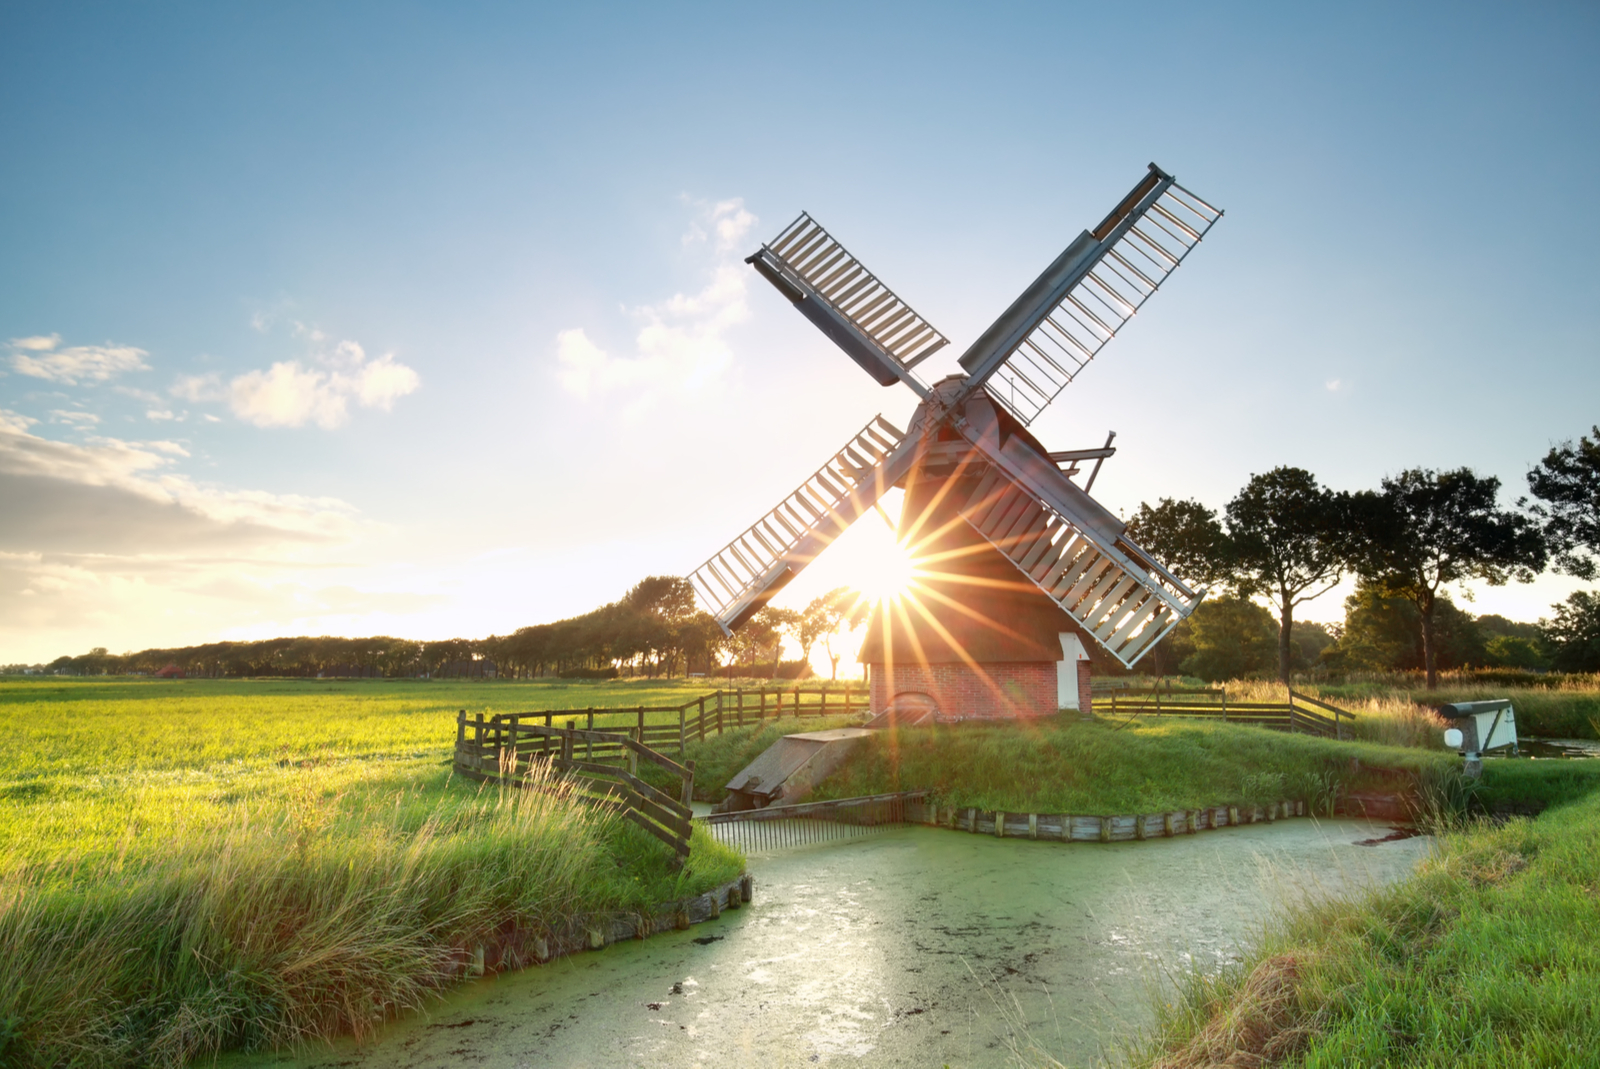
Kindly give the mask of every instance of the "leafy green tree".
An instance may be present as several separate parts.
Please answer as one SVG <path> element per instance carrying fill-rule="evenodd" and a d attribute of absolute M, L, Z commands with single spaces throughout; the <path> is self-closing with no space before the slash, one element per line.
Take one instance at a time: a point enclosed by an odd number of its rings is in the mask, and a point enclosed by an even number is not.
<path fill-rule="evenodd" d="M 1538 641 L 1521 636 L 1507 635 L 1496 635 L 1485 642 L 1485 664 L 1490 667 L 1529 670 L 1541 669 L 1547 666 L 1548 661 Z"/>
<path fill-rule="evenodd" d="M 1591 437 L 1581 437 L 1576 445 L 1569 441 L 1553 448 L 1527 475 L 1530 490 L 1542 503 L 1534 506 L 1533 511 L 1541 520 L 1558 568 L 1580 578 L 1593 579 L 1596 573 L 1596 559 L 1600 554 L 1600 426 L 1594 426 Z"/>
<path fill-rule="evenodd" d="M 1320 655 L 1324 664 L 1333 670 L 1378 672 L 1422 670 L 1426 664 L 1421 641 L 1421 617 L 1416 605 L 1408 598 L 1387 594 L 1383 589 L 1359 581 L 1355 593 L 1345 599 L 1346 617 L 1339 640 Z M 1483 641 L 1474 620 L 1441 593 L 1437 599 L 1434 628 L 1438 669 L 1447 670 L 1485 662 Z"/>
<path fill-rule="evenodd" d="M 1268 669 L 1274 662 L 1276 655 L 1276 628 L 1271 612 L 1244 597 L 1224 596 L 1204 601 L 1187 620 L 1188 636 L 1194 651 L 1180 664 L 1181 671 L 1212 682 L 1243 677 Z"/>
<path fill-rule="evenodd" d="M 1388 594 L 1409 599 L 1418 610 L 1428 690 L 1437 687 L 1436 609 L 1443 587 L 1475 579 L 1499 586 L 1509 581 L 1529 582 L 1546 566 L 1547 546 L 1539 526 L 1529 517 L 1498 507 L 1499 480 L 1463 468 L 1445 472 L 1412 468 L 1384 481 L 1373 511 L 1358 525 L 1367 538 L 1362 546 L 1359 569 L 1364 578 Z"/>
<path fill-rule="evenodd" d="M 1332 589 L 1342 578 L 1351 561 L 1350 497 L 1320 486 L 1310 471 L 1280 466 L 1264 474 L 1254 476 L 1226 508 L 1228 554 L 1234 584 L 1242 595 L 1266 595 L 1276 606 L 1279 624 L 1277 639 L 1279 679 L 1288 684 L 1293 663 L 1293 615 L 1295 607 Z"/>
<path fill-rule="evenodd" d="M 1564 672 L 1600 672 L 1600 592 L 1576 591 L 1564 602 L 1553 606 L 1554 618 L 1539 622 L 1553 653 L 1552 666 Z"/>
<path fill-rule="evenodd" d="M 1197 501 L 1162 498 L 1155 507 L 1143 502 L 1128 525 L 1128 535 L 1139 545 L 1153 554 L 1162 565 L 1187 583 L 1205 588 L 1226 583 L 1232 574 L 1228 539 L 1214 511 Z"/>

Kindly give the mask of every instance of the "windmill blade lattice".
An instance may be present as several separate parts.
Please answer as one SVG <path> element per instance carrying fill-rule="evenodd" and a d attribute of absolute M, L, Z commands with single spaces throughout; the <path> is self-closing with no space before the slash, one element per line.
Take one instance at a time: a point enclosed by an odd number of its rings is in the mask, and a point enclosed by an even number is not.
<path fill-rule="evenodd" d="M 760 520 L 688 576 L 719 625 L 729 634 L 758 610 L 815 556 L 868 510 L 905 474 L 891 470 L 890 461 L 909 454 L 912 446 L 903 432 L 880 416 L 874 418 L 830 460 Z"/>
<path fill-rule="evenodd" d="M 973 382 L 986 384 L 990 393 L 1026 425 L 1048 406 L 1170 275 L 1223 214 L 1152 165 L 1150 176 L 1092 232 L 1085 232 L 1051 268 L 1065 268 L 1050 286 L 1026 292 L 1028 307 L 1014 307 L 991 332 L 961 359 Z"/>
<path fill-rule="evenodd" d="M 1124 539 L 1109 548 L 993 467 L 960 510 L 963 517 L 1041 590 L 1084 627 L 1109 652 L 1129 668 L 1193 609 L 1202 597 L 1155 564 L 1141 549 Z"/>
<path fill-rule="evenodd" d="M 805 212 L 797 220 L 747 260 L 800 307 L 801 311 L 885 386 L 907 376 L 895 372 L 895 367 L 906 373 L 949 343 L 946 338 L 867 269 Z"/>

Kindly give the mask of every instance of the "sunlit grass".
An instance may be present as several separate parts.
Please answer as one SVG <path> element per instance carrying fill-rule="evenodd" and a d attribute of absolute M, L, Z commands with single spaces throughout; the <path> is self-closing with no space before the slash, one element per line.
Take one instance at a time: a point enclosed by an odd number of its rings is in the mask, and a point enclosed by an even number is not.
<path fill-rule="evenodd" d="M 546 931 L 590 911 L 637 911 L 726 882 L 743 870 L 740 855 L 698 834 L 686 870 L 673 870 L 668 849 L 625 821 L 573 799 L 561 784 L 544 779 L 529 790 L 488 788 L 451 777 L 455 709 L 526 710 L 528 693 L 479 685 L 431 690 L 399 684 L 72 683 L 0 687 L 0 795 L 0 962 L 0 1065 L 178 1065 L 196 1054 L 366 1030 L 459 979 L 461 955 L 510 927 Z"/>
<path fill-rule="evenodd" d="M 1331 785 L 1348 791 L 1364 784 L 1380 768 L 1412 773 L 1453 769 L 1460 761 L 1445 753 L 1367 743 L 1346 743 L 1243 726 L 1177 718 L 1082 722 L 1075 715 L 1025 723 L 957 724 L 878 733 L 860 743 L 837 773 L 819 786 L 818 797 L 844 797 L 904 790 L 930 790 L 938 804 L 1017 812 L 1124 814 L 1327 796 Z"/>

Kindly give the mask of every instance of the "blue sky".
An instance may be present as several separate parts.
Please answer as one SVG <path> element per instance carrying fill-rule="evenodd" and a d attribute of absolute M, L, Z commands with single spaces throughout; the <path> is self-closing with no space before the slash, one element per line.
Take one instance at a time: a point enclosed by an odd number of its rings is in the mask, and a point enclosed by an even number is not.
<path fill-rule="evenodd" d="M 1227 213 L 1199 250 L 1033 428 L 1054 449 L 1118 441 L 1095 495 L 1115 509 L 1170 495 L 1221 505 L 1255 472 L 1294 463 L 1347 490 L 1409 466 L 1470 466 L 1503 479 L 1508 504 L 1548 446 L 1600 423 L 1597 172 L 1600 9 L 1575 3 L 1518 5 L 1083 5 L 257 5 L 8 5 L 0 14 L 8 55 L 0 77 L 0 330 L 0 661 L 284 633 L 484 635 L 589 609 L 649 573 L 686 573 L 790 490 L 877 411 L 904 425 L 912 395 L 875 386 L 740 261 L 805 208 L 952 340 L 946 364 L 1084 227 L 1094 225 L 1154 160 Z M 1531 586 L 1477 591 L 1475 609 L 1534 619 L 1576 585 L 1550 576 Z M 796 598 L 851 575 L 844 545 L 795 590 Z M 1305 615 L 1337 619 L 1337 594 Z"/>

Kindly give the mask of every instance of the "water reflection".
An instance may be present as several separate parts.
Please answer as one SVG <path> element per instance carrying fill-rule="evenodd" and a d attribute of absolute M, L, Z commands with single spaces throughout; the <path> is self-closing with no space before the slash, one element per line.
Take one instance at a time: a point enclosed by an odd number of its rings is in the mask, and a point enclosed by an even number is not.
<path fill-rule="evenodd" d="M 370 1047 L 347 1044 L 300 1059 L 257 1058 L 240 1064 L 407 1069 L 424 1066 L 706 1066 L 993 1066 L 1010 1064 L 1009 1045 L 1033 1041 L 1069 1063 L 1087 1064 L 1148 1018 L 1149 993 L 1172 969 L 1220 967 L 1267 921 L 1275 903 L 1298 901 L 1400 876 L 1427 850 L 1425 838 L 1358 846 L 1385 831 L 1369 822 L 1296 820 L 1143 843 L 1069 845 L 1001 840 L 925 828 L 903 828 L 856 842 L 754 854 L 755 905 L 704 925 L 474 984 L 425 1017 L 398 1023 Z"/>

